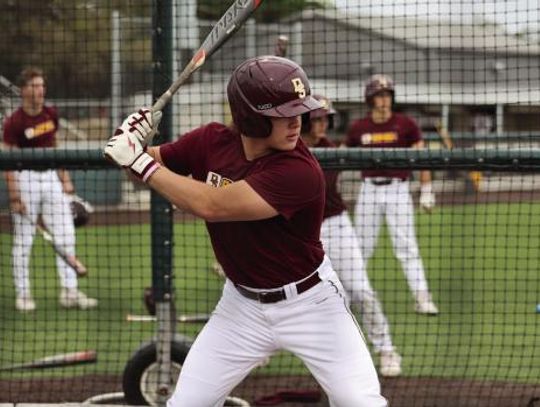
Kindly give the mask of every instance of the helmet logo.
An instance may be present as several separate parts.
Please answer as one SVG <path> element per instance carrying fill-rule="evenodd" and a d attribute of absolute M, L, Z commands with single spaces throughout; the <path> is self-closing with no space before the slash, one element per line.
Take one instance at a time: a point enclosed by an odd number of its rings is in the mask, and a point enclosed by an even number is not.
<path fill-rule="evenodd" d="M 293 78 L 291 81 L 293 85 L 294 89 L 294 90 L 298 95 L 299 98 L 305 98 L 306 96 L 306 91 L 305 86 L 302 81 L 301 78 Z"/>

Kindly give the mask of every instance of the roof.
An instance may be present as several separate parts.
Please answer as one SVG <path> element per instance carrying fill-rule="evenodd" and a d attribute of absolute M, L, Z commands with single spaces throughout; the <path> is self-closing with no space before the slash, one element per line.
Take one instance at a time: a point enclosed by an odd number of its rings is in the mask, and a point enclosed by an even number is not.
<path fill-rule="evenodd" d="M 540 105 L 540 87 L 531 87 L 529 83 L 525 83 L 521 86 L 510 86 L 503 84 L 487 84 L 483 83 L 473 84 L 425 83 L 396 83 L 395 88 L 395 94 L 396 102 L 402 104 L 439 104 L 462 105 L 493 105 L 497 104 Z M 335 102 L 362 102 L 364 98 L 363 93 L 364 85 L 361 81 L 353 80 L 311 79 L 310 82 L 314 92 L 322 92 L 329 98 Z"/>
<path fill-rule="evenodd" d="M 307 10 L 294 15 L 286 20 L 290 22 L 322 19 L 336 23 L 350 28 L 370 31 L 381 36 L 405 42 L 415 47 L 467 51 L 479 51 L 509 54 L 540 55 L 540 44 L 534 43 L 531 38 L 515 36 L 505 31 L 502 27 L 495 24 L 480 21 L 476 23 L 468 23 L 442 20 L 438 19 L 420 19 L 409 17 L 362 15 L 341 12 L 335 9 L 325 9 L 323 10 Z"/>

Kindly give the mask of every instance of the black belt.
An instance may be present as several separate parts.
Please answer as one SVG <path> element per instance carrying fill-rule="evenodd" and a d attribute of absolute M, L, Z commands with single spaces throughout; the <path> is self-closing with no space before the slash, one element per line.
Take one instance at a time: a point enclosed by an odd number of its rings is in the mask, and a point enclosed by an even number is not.
<path fill-rule="evenodd" d="M 379 180 L 371 179 L 367 179 L 370 184 L 377 186 L 381 186 L 388 185 L 392 184 L 394 180 L 398 180 L 399 182 L 403 182 L 407 179 L 399 178 L 392 178 L 390 179 Z"/>
<path fill-rule="evenodd" d="M 262 291 L 258 292 L 250 290 L 240 285 L 234 284 L 239 293 L 245 297 L 250 299 L 255 300 L 261 303 L 275 303 L 286 299 L 286 293 L 283 288 L 278 290 L 266 291 Z M 317 272 L 314 273 L 306 279 L 296 284 L 297 293 L 300 294 L 308 290 L 313 287 L 317 284 L 322 281 L 319 276 Z"/>

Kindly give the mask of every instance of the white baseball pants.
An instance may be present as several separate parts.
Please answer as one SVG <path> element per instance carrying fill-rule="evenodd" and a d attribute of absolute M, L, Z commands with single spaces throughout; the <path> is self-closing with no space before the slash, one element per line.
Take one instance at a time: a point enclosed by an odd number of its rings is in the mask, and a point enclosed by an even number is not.
<path fill-rule="evenodd" d="M 288 289 L 288 299 L 272 304 L 265 304 L 243 297 L 229 280 L 226 281 L 222 296 L 210 319 L 196 339 L 185 361 L 175 390 L 168 402 L 168 407 L 221 407 L 229 394 L 261 361 L 281 349 L 290 351 L 302 360 L 328 395 L 333 407 L 372 407 L 387 406 L 386 400 L 380 395 L 380 384 L 370 355 L 361 333 L 348 307 L 343 288 L 329 261 L 325 260 L 319 269 L 320 276 L 323 281 L 300 295 Z"/>
<path fill-rule="evenodd" d="M 357 237 L 348 213 L 345 211 L 340 214 L 324 220 L 321 230 L 321 238 L 325 252 L 331 260 L 332 264 L 351 299 L 352 304 L 359 306 L 362 325 L 376 352 L 389 352 L 394 350 L 391 338 L 389 324 L 383 312 L 381 304 L 376 293 L 371 286 Z"/>
<path fill-rule="evenodd" d="M 421 291 L 429 291 L 415 233 L 414 214 L 414 209 L 409 187 L 409 182 L 396 179 L 389 185 L 374 185 L 367 180 L 362 184 L 355 207 L 355 226 L 364 257 L 367 261 L 373 254 L 379 234 L 381 224 L 384 218 L 388 226 L 395 253 L 403 268 L 410 290 L 415 294 Z"/>
<path fill-rule="evenodd" d="M 26 205 L 27 217 L 19 214 L 12 214 L 14 231 L 12 254 L 14 282 L 17 296 L 30 295 L 29 261 L 35 232 L 34 224 L 41 213 L 44 224 L 54 237 L 55 242 L 70 254 L 75 254 L 75 231 L 68 200 L 63 192 L 61 182 L 55 170 L 39 171 L 24 170 L 16 173 L 22 201 Z M 77 275 L 65 262 L 61 257 L 56 256 L 56 265 L 62 288 L 77 288 Z"/>

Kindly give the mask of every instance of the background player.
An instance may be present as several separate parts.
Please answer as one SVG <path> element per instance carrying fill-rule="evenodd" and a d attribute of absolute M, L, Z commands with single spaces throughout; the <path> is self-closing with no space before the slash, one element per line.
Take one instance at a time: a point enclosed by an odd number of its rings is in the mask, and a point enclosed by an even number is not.
<path fill-rule="evenodd" d="M 379 373 L 383 376 L 398 376 L 401 372 L 401 356 L 395 351 L 391 338 L 389 325 L 384 314 L 376 293 L 370 284 L 358 240 L 344 202 L 338 190 L 337 182 L 340 172 L 331 170 L 325 170 L 326 190 L 326 197 L 324 213 L 324 219 L 321 230 L 321 239 L 323 246 L 351 299 L 352 303 L 359 306 L 362 322 L 368 337 L 371 341 L 375 350 L 380 356 Z M 302 138 L 309 147 L 335 147 L 334 143 L 326 137 L 327 129 L 332 127 L 334 113 L 336 113 L 328 99 L 319 95 L 313 95 L 324 106 L 309 113 L 309 121 L 304 120 L 302 128 Z"/>
<path fill-rule="evenodd" d="M 422 314 L 436 315 L 438 310 L 430 294 L 415 234 L 414 217 L 414 210 L 408 181 L 412 171 L 399 169 L 377 170 L 362 171 L 363 182 L 358 197 L 355 210 L 355 225 L 365 259 L 369 259 L 373 254 L 378 237 L 381 223 L 384 217 L 388 226 L 395 253 L 401 264 L 406 276 L 408 284 L 416 300 L 415 311 Z M 365 87 L 365 99 L 370 109 L 368 116 L 353 122 L 348 131 L 346 144 L 351 147 L 380 148 L 425 148 L 421 133 L 414 120 L 404 115 L 393 112 L 394 94 L 394 85 L 392 79 L 385 75 L 375 75 L 370 78 Z M 419 202 L 422 209 L 429 211 L 435 206 L 435 197 L 432 191 L 430 171 L 421 171 L 420 176 L 421 188 Z"/>
<path fill-rule="evenodd" d="M 172 407 L 221 406 L 229 393 L 258 364 L 279 349 L 290 350 L 303 361 L 327 393 L 334 406 L 386 406 L 368 349 L 347 305 L 343 288 L 322 248 L 319 238 L 324 206 L 324 178 L 318 163 L 300 139 L 301 115 L 321 106 L 311 97 L 309 83 L 303 70 L 296 63 L 284 58 L 269 56 L 249 59 L 236 68 L 228 84 L 227 93 L 234 123 L 232 128 L 214 122 L 196 129 L 174 142 L 143 152 L 143 145 L 155 124 L 148 110 L 129 116 L 105 147 L 105 154 L 118 164 L 126 167 L 178 207 L 205 219 L 215 254 L 227 277 L 222 296 L 209 321 L 197 337 L 184 363 L 175 392 L 167 404 Z"/>
<path fill-rule="evenodd" d="M 68 172 L 64 170 L 28 170 L 7 172 L 5 176 L 8 189 L 14 232 L 12 253 L 13 273 L 16 292 L 16 308 L 20 311 L 33 311 L 36 307 L 31 292 L 29 272 L 29 261 L 35 230 L 35 225 L 40 214 L 45 225 L 53 235 L 55 241 L 69 254 L 75 254 L 75 234 L 73 218 L 69 205 L 70 200 L 65 194 L 74 194 L 74 188 Z M 3 127 L 4 144 L 9 148 L 51 148 L 56 146 L 56 135 L 58 128 L 58 116 L 55 109 L 44 104 L 45 92 L 45 79 L 42 70 L 32 67 L 22 71 L 18 80 L 21 91 L 22 106 L 7 118 Z M 56 263 L 61 286 L 60 303 L 65 308 L 77 307 L 83 309 L 92 308 L 97 305 L 97 300 L 88 297 L 78 289 L 77 274 L 64 261 L 61 257 L 57 256 Z"/>

